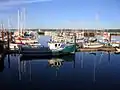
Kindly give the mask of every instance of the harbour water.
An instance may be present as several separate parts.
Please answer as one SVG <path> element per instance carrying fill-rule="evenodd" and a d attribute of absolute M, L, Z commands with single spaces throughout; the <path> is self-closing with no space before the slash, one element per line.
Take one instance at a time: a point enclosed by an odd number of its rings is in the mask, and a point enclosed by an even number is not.
<path fill-rule="evenodd" d="M 10 90 L 8 89 L 15 90 L 37 90 L 35 89 L 42 90 L 69 90 L 67 89 L 74 90 L 105 90 L 109 89 L 112 90 L 116 90 L 120 89 L 120 85 L 119 87 L 120 81 L 120 54 L 116 54 L 107 52 L 91 52 L 93 53 L 87 52 L 78 52 L 74 55 L 76 56 L 72 58 L 70 56 L 63 58 L 62 57 L 63 61 L 60 67 L 50 67 L 49 63 L 48 63 L 51 59 L 39 59 L 29 60 L 31 59 L 20 61 L 19 56 L 20 55 L 10 55 L 10 60 L 9 60 L 7 55 L 5 58 L 3 63 L 1 60 L 0 65 L 0 71 L 1 69 L 0 76 L 0 89 L 3 90 Z M 40 42 L 46 46 L 47 46 L 47 41 L 51 38 L 42 36 L 40 40 Z M 55 58 L 52 59 L 53 60 L 55 60 Z"/>

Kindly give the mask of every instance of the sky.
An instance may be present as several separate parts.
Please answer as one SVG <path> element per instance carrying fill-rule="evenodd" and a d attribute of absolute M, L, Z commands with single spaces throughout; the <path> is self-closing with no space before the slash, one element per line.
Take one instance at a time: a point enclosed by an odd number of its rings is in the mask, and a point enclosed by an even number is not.
<path fill-rule="evenodd" d="M 120 28 L 120 0 L 0 0 L 0 23 L 3 23 L 5 28 L 18 28 L 18 14 L 18 10 L 21 12 L 25 12 L 25 19 L 23 20 L 19 20 L 20 21 L 20 25 L 19 27 L 32 28 L 65 28 L 84 29 L 93 29 L 97 28 L 101 29 L 112 28 Z M 9 21 L 9 26 L 8 24 Z"/>

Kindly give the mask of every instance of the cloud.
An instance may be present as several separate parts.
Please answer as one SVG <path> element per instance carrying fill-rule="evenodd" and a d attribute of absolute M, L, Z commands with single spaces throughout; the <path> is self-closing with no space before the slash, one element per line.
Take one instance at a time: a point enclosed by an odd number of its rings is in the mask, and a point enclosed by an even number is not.
<path fill-rule="evenodd" d="M 40 2 L 44 2 L 53 1 L 51 0 L 0 0 L 0 9 L 9 9 L 10 7 L 24 4 L 36 3 Z"/>
<path fill-rule="evenodd" d="M 99 19 L 99 13 L 96 13 L 95 20 L 98 21 Z"/>
<path fill-rule="evenodd" d="M 22 4 L 31 3 L 41 2 L 52 1 L 50 0 L 5 0 L 3 1 L 4 0 L 0 1 L 2 6 L 11 5 L 18 5 Z"/>

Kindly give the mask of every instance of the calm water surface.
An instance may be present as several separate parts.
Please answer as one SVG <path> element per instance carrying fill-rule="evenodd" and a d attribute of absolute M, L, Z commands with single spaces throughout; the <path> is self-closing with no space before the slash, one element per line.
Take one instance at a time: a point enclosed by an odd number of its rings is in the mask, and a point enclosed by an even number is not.
<path fill-rule="evenodd" d="M 118 54 L 102 52 L 89 53 L 87 52 L 80 52 L 75 54 L 75 57 L 71 56 L 66 56 L 60 59 L 63 60 L 62 65 L 59 67 L 51 67 L 48 62 L 51 60 L 58 60 L 57 58 L 49 59 L 32 59 L 20 60 L 19 55 L 13 56 L 15 55 L 10 55 L 10 59 L 9 61 L 8 56 L 5 57 L 4 62 L 0 61 L 0 89 L 3 90 L 10 90 L 8 89 L 15 90 L 37 90 L 35 89 L 42 90 L 66 90 L 70 89 L 71 90 L 104 90 L 108 89 L 113 90 L 119 90 L 120 88 L 120 55 Z"/>

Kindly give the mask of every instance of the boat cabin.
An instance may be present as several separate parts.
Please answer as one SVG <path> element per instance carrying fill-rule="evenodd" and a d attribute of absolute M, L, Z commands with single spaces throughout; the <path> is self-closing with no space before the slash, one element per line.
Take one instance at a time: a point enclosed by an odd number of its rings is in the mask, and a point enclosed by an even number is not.
<path fill-rule="evenodd" d="M 61 43 L 48 43 L 49 48 L 51 49 L 55 49 L 64 48 L 65 46 L 65 44 Z"/>

